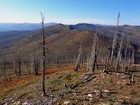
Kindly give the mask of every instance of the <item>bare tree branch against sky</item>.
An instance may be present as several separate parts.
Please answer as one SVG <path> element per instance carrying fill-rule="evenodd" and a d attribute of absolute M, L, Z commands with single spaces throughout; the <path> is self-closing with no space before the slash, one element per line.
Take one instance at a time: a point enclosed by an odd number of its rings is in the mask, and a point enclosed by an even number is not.
<path fill-rule="evenodd" d="M 26 22 L 30 22 L 34 23 L 40 22 L 40 18 L 38 15 L 41 10 L 46 16 L 47 22 L 54 22 L 67 24 L 86 23 L 90 23 L 115 25 L 116 14 L 119 10 L 121 12 L 122 16 L 121 20 L 121 24 L 138 25 L 140 24 L 140 17 L 139 12 L 140 8 L 139 3 L 140 5 L 140 0 L 0 0 L 0 22 L 19 22 L 17 23 Z"/>

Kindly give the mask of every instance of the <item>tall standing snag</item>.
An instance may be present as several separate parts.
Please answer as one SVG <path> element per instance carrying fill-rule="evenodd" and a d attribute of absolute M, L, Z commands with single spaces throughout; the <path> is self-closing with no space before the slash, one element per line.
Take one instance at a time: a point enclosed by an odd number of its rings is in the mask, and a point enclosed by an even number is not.
<path fill-rule="evenodd" d="M 19 72 L 18 70 L 19 73 L 19 76 L 23 75 L 21 73 L 21 56 L 18 56 L 17 60 Z"/>
<path fill-rule="evenodd" d="M 134 64 L 135 62 L 135 51 L 133 47 L 131 57 L 131 63 Z"/>
<path fill-rule="evenodd" d="M 95 35 L 93 38 L 93 45 L 91 53 L 89 60 L 89 67 L 88 65 L 89 68 L 88 69 L 90 73 L 93 73 L 95 70 L 96 63 L 97 57 L 97 39 L 98 41 L 97 34 L 97 29 Z"/>
<path fill-rule="evenodd" d="M 78 57 L 76 63 L 75 71 L 78 71 L 80 67 L 80 63 L 82 50 L 82 41 L 80 45 Z"/>
<path fill-rule="evenodd" d="M 6 80 L 8 81 L 6 82 L 10 82 L 12 80 L 8 77 L 10 76 L 6 73 L 6 65 L 7 67 L 6 61 L 3 61 L 3 68 L 2 66 L 3 71 L 3 75 L 4 75 Z"/>
<path fill-rule="evenodd" d="M 113 61 L 115 49 L 117 41 L 117 34 L 119 22 L 120 14 L 120 12 L 118 13 L 117 24 L 115 32 L 113 41 L 112 46 L 111 57 L 110 59 L 111 63 L 111 67 L 113 65 Z"/>
<path fill-rule="evenodd" d="M 32 67 L 35 74 L 36 75 L 38 75 L 39 65 L 39 59 L 37 55 L 34 55 L 32 59 Z"/>
<path fill-rule="evenodd" d="M 46 50 L 45 41 L 44 27 L 44 20 L 45 18 L 42 14 L 41 12 L 42 25 L 42 45 L 43 43 L 42 51 L 43 49 L 42 58 L 43 67 L 42 70 L 43 68 L 42 73 L 42 83 L 43 95 L 46 96 L 45 85 L 45 68 L 46 64 L 45 66 L 46 62 L 45 63 L 46 56 L 46 52 L 45 48 Z"/>
<path fill-rule="evenodd" d="M 123 40 L 124 34 L 123 32 L 121 39 L 120 45 L 117 57 L 117 63 L 116 67 L 115 72 L 117 72 L 120 65 L 121 61 L 122 54 L 121 53 L 123 45 Z"/>
<path fill-rule="evenodd" d="M 129 43 L 129 39 L 127 35 L 126 36 L 126 41 L 125 45 L 124 58 L 124 62 L 126 65 L 128 52 Z"/>

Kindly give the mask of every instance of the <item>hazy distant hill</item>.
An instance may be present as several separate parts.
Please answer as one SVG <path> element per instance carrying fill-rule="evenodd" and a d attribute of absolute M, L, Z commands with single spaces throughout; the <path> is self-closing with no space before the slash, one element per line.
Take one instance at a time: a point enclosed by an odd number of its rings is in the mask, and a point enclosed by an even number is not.
<path fill-rule="evenodd" d="M 86 23 L 79 23 L 81 24 L 71 25 L 69 26 L 71 30 L 87 30 L 96 31 L 97 28 L 99 32 L 99 33 L 103 35 L 103 36 L 110 37 L 112 38 L 116 29 L 116 28 L 115 26 L 105 25 L 88 24 Z M 134 43 L 136 43 L 140 44 L 139 39 L 140 41 L 140 26 L 136 26 L 122 25 L 124 26 L 119 26 L 118 30 L 118 34 L 119 33 L 125 32 L 124 33 L 126 37 L 126 35 L 130 38 L 128 39 Z"/>
<path fill-rule="evenodd" d="M 20 30 L 33 30 L 41 28 L 41 23 L 0 23 L 0 31 L 7 31 Z M 45 26 L 49 26 L 54 25 L 57 23 L 45 23 Z"/>
<path fill-rule="evenodd" d="M 17 39 L 21 39 L 23 36 L 27 36 L 25 35 L 30 31 L 7 31 L 3 32 L 0 32 L 0 48 L 2 49 L 11 45 L 11 43 Z"/>
<path fill-rule="evenodd" d="M 112 26 L 106 25 L 94 24 L 82 23 L 78 23 L 80 24 L 72 25 L 69 26 L 71 30 L 72 29 L 85 30 L 95 30 L 99 28 L 110 27 Z"/>

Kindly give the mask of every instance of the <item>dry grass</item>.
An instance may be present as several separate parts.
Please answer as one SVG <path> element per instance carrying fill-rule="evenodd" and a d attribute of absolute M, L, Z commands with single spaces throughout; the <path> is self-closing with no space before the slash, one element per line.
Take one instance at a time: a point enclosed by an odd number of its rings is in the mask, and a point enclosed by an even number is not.
<path fill-rule="evenodd" d="M 66 83 L 68 87 L 75 85 L 83 79 L 83 75 L 85 72 L 85 67 L 82 67 L 78 73 L 73 70 L 74 66 L 75 65 L 72 65 L 68 66 L 64 66 L 56 67 L 58 66 L 51 67 L 47 69 L 46 80 L 46 91 L 48 96 L 54 95 L 55 96 L 64 91 L 65 95 L 62 99 L 60 97 L 57 101 L 57 103 L 64 103 L 64 101 L 68 100 L 72 101 L 77 105 L 79 105 L 83 103 L 81 102 L 85 102 L 89 104 L 93 104 L 97 105 L 103 103 L 109 104 L 113 104 L 115 100 L 121 101 L 119 100 L 128 101 L 126 102 L 131 101 L 134 103 L 138 103 L 139 102 L 140 94 L 140 73 L 135 74 L 135 84 L 128 84 L 128 79 L 122 79 L 123 74 L 108 74 L 98 71 L 95 75 L 97 76 L 92 81 L 79 85 L 77 88 L 73 89 L 69 88 L 65 88 L 64 85 Z M 20 99 L 20 101 L 24 102 L 26 100 L 33 100 L 42 96 L 41 79 L 42 79 L 40 74 L 40 76 L 35 76 L 31 75 L 33 76 L 25 76 L 18 78 L 13 79 L 13 81 L 9 82 L 5 82 L 1 81 L 2 84 L 0 90 L 0 102 L 7 102 L 8 98 L 10 103 L 12 100 L 16 101 Z M 90 92 L 94 92 L 96 89 L 96 91 L 107 90 L 114 92 L 110 94 L 103 94 L 103 98 L 98 98 L 98 94 L 93 93 L 94 97 L 92 103 L 86 95 Z"/>

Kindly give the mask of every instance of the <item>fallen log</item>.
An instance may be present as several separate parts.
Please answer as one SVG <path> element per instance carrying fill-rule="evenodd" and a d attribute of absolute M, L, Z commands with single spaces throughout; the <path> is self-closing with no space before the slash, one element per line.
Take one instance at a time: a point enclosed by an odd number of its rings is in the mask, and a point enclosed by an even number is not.
<path fill-rule="evenodd" d="M 90 81 L 97 76 L 93 75 L 91 76 L 89 76 L 89 77 L 82 80 L 78 83 L 73 86 L 71 86 L 71 89 L 73 89 L 77 87 L 81 84 L 83 84 Z"/>

